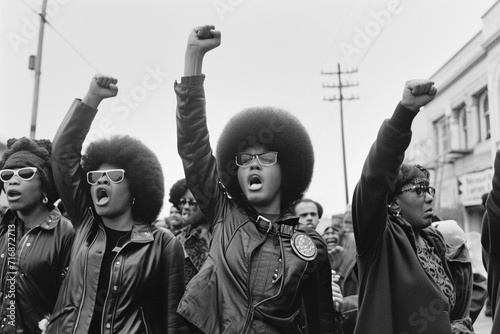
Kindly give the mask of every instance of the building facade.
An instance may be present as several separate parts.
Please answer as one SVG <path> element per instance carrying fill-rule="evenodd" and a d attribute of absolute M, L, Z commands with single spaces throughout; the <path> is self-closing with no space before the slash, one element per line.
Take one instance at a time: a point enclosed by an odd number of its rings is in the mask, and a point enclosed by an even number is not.
<path fill-rule="evenodd" d="M 477 34 L 431 77 L 438 89 L 437 97 L 423 109 L 413 123 L 413 139 L 406 155 L 406 163 L 419 163 L 431 171 L 431 180 L 437 191 L 434 200 L 435 213 L 442 219 L 456 219 L 467 232 L 476 231 L 480 232 L 483 213 L 482 196 L 490 190 L 493 173 L 492 165 L 500 140 L 500 1 L 497 1 L 482 17 L 482 30 Z"/>

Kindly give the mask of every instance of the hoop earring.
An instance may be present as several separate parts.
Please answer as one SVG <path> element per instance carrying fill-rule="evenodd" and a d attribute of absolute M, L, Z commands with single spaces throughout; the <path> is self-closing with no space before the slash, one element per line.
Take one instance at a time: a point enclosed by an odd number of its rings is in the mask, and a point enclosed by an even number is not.
<path fill-rule="evenodd" d="M 136 204 L 135 203 L 135 198 L 133 198 L 132 201 L 132 205 Z"/>
<path fill-rule="evenodd" d="M 400 211 L 397 211 L 394 213 L 396 217 L 400 217 L 401 216 Z"/>
<path fill-rule="evenodd" d="M 42 200 L 43 205 L 44 204 L 47 204 L 48 203 L 48 199 L 46 195 L 44 193 L 44 196 Z"/>

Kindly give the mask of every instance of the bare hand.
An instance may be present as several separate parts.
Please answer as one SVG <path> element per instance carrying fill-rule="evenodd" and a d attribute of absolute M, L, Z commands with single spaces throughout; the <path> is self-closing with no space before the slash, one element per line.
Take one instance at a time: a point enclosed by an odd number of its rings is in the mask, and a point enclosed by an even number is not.
<path fill-rule="evenodd" d="M 332 272 L 332 283 L 331 281 L 332 293 L 333 301 L 336 309 L 338 312 L 343 301 L 343 296 L 340 287 L 337 283 L 339 282 L 340 276 L 336 274 L 336 273 L 333 269 Z"/>
<path fill-rule="evenodd" d="M 221 32 L 216 30 L 214 25 L 206 25 L 204 26 L 199 26 L 194 28 L 190 34 L 188 38 L 188 48 L 194 48 L 199 52 L 203 54 L 217 47 L 221 44 Z"/>
<path fill-rule="evenodd" d="M 82 102 L 86 104 L 95 109 L 97 109 L 98 106 L 103 99 L 116 96 L 118 92 L 118 88 L 116 84 L 118 80 L 115 78 L 107 75 L 101 74 L 96 74 L 92 79 L 89 88 L 88 92 L 82 100 Z"/>
<path fill-rule="evenodd" d="M 420 108 L 428 103 L 433 100 L 437 92 L 437 88 L 434 86 L 434 82 L 428 80 L 422 79 L 418 79 L 416 80 L 411 80 L 406 82 L 402 97 L 401 104 L 405 107 L 413 111 L 418 112 Z"/>
<path fill-rule="evenodd" d="M 110 76 L 105 75 L 101 74 L 96 74 L 91 82 L 89 89 L 89 93 L 96 95 L 102 98 L 102 99 L 116 96 L 118 92 L 118 88 L 116 84 L 118 80 Z"/>
<path fill-rule="evenodd" d="M 221 35 L 220 31 L 215 30 L 213 25 L 207 25 L 194 28 L 191 32 L 188 39 L 188 44 L 186 49 L 185 60 L 184 76 L 196 76 L 202 74 L 202 70 L 203 60 L 205 53 L 219 46 L 221 42 Z"/>

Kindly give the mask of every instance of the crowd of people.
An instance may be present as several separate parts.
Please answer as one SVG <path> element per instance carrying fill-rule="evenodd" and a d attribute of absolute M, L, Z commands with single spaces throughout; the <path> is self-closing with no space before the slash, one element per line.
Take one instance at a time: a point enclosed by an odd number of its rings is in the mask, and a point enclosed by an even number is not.
<path fill-rule="evenodd" d="M 489 299 L 494 333 L 500 333 L 500 246 L 495 246 L 500 233 L 500 150 L 494 163 L 493 189 L 485 201 L 483 234 L 467 234 L 455 220 L 441 220 L 433 210 L 434 190 L 425 167 L 402 163 L 405 151 L 411 142 L 411 123 L 438 92 L 431 80 L 408 80 L 393 115 L 384 121 L 366 159 L 352 199 L 341 217 L 320 230 L 323 205 L 304 196 L 313 177 L 314 152 L 309 135 L 301 122 L 288 111 L 271 107 L 251 107 L 233 115 L 223 129 L 214 152 L 210 146 L 202 66 L 205 54 L 221 45 L 221 32 L 209 25 L 194 28 L 188 36 L 183 77 L 175 85 L 178 153 L 186 174 L 169 188 L 170 215 L 165 219 L 158 219 L 165 195 L 163 171 L 156 154 L 139 140 L 123 134 L 92 142 L 82 154 L 82 145 L 103 100 L 118 95 L 117 79 L 109 75 L 95 74 L 83 99 L 74 99 L 53 140 L 11 139 L 0 161 L 0 186 L 8 201 L 8 208 L 0 217 L 0 333 L 330 333 L 334 334 L 397 333 L 474 333 L 473 324 Z M 270 130 L 272 135 L 264 136 L 262 130 Z"/>

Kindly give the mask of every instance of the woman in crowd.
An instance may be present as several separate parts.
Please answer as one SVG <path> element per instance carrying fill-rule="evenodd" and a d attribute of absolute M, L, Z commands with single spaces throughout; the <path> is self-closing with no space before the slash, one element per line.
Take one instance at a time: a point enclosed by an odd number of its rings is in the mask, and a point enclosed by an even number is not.
<path fill-rule="evenodd" d="M 384 122 L 364 164 L 361 177 L 354 192 L 352 208 L 354 230 L 358 257 L 359 291 L 359 309 L 355 333 L 370 333 L 375 329 L 380 333 L 472 333 L 472 326 L 469 318 L 452 317 L 454 308 L 461 309 L 462 305 L 457 304 L 456 287 L 447 264 L 445 243 L 441 234 L 431 226 L 433 215 L 432 203 L 435 191 L 425 173 L 418 166 L 402 164 L 404 153 L 411 140 L 411 123 L 421 108 L 433 99 L 438 89 L 429 80 L 411 80 L 406 83 L 402 99 L 391 118 Z"/>
<path fill-rule="evenodd" d="M 67 272 L 74 231 L 71 224 L 54 205 L 58 198 L 53 179 L 51 161 L 51 144 L 49 140 L 32 140 L 24 137 L 20 139 L 10 139 L 7 144 L 7 148 L 0 161 L 0 187 L 5 192 L 9 207 L 0 223 L 0 333 L 39 333 L 38 323 L 51 313 L 55 305 L 61 284 Z"/>
<path fill-rule="evenodd" d="M 183 321 L 175 311 L 184 289 L 183 258 L 182 245 L 169 230 L 155 227 L 154 223 L 162 207 L 164 195 L 164 180 L 161 166 L 155 154 L 141 142 L 128 136 L 116 136 L 91 143 L 82 159 L 80 154 L 83 143 L 101 100 L 117 95 L 116 78 L 97 74 L 91 81 L 89 91 L 82 100 L 75 100 L 58 130 L 53 143 L 53 166 L 56 184 L 68 214 L 76 228 L 76 232 L 70 267 L 46 333 L 120 333 L 124 334 L 153 333 L 180 333 L 187 329 Z"/>
<path fill-rule="evenodd" d="M 181 242 L 183 246 L 185 257 L 184 271 L 186 284 L 196 275 L 207 258 L 211 236 L 210 225 L 206 220 L 199 208 L 197 203 L 188 187 L 185 179 L 179 179 L 171 188 L 169 194 L 169 201 L 179 209 L 185 226 L 180 233 L 177 234 L 177 237 Z"/>
<path fill-rule="evenodd" d="M 201 210 L 213 227 L 212 240 L 208 258 L 198 274 L 189 282 L 178 310 L 196 332 L 209 333 L 335 333 L 330 269 L 325 242 L 315 230 L 306 226 L 299 226 L 299 220 L 290 211 L 293 203 L 302 197 L 312 178 L 314 157 L 310 139 L 302 124 L 292 115 L 280 109 L 267 107 L 247 109 L 233 117 L 225 127 L 218 141 L 216 159 L 211 151 L 206 119 L 202 69 L 203 54 L 219 45 L 221 34 L 211 26 L 194 28 L 188 39 L 184 76 L 175 86 L 177 101 L 178 150 L 183 163 L 187 184 Z"/>

